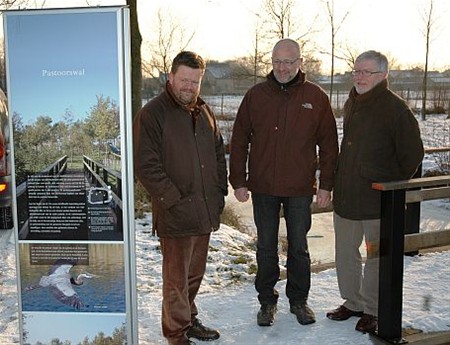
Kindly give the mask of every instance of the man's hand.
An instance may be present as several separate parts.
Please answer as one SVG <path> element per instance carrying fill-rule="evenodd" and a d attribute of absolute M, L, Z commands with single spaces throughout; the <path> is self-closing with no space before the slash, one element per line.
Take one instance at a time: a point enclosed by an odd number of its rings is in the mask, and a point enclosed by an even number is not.
<path fill-rule="evenodd" d="M 316 197 L 318 207 L 322 208 L 326 208 L 330 204 L 331 200 L 331 192 L 326 190 L 319 189 Z"/>
<path fill-rule="evenodd" d="M 242 188 L 237 188 L 234 192 L 234 194 L 236 198 L 239 202 L 244 202 L 248 201 L 249 197 L 249 195 L 248 188 L 244 187 L 240 187 Z"/>

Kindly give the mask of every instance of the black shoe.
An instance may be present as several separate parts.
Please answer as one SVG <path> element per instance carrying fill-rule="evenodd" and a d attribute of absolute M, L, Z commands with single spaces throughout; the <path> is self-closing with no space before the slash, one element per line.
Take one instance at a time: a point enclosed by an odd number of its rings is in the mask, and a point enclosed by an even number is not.
<path fill-rule="evenodd" d="M 290 310 L 290 312 L 296 315 L 297 319 L 297 320 L 300 324 L 305 325 L 311 324 L 315 322 L 315 317 L 314 313 L 304 301 L 303 303 L 295 304 L 296 305 L 291 305 Z"/>
<path fill-rule="evenodd" d="M 277 305 L 275 304 L 262 304 L 258 312 L 257 317 L 257 324 L 260 326 L 273 326 L 275 314 L 277 310 Z"/>
<path fill-rule="evenodd" d="M 196 318 L 192 320 L 192 324 L 190 328 L 187 332 L 186 334 L 188 338 L 195 338 L 201 341 L 210 341 L 218 339 L 220 337 L 220 333 L 216 330 L 207 327 L 203 325 L 201 321 Z"/>

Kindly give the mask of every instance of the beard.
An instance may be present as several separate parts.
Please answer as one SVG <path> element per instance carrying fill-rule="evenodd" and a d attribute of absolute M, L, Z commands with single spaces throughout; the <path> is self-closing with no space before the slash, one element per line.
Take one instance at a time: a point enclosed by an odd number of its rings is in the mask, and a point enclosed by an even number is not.
<path fill-rule="evenodd" d="M 198 96 L 199 95 L 198 92 L 196 92 L 190 89 L 180 89 L 178 93 L 176 95 L 180 102 L 185 105 L 192 103 Z"/>

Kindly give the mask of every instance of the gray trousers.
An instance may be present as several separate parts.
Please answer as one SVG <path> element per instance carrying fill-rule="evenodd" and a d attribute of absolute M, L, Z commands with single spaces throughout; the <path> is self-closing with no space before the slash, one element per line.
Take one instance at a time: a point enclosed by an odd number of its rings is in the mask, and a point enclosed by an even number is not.
<path fill-rule="evenodd" d="M 355 311 L 362 311 L 366 314 L 378 316 L 379 266 L 380 219 L 366 220 L 352 220 L 341 217 L 334 212 L 335 244 L 335 259 L 338 284 L 341 297 L 345 300 L 343 304 L 346 308 Z M 362 257 L 359 249 L 362 243 L 364 237 L 367 253 L 367 258 L 363 267 Z"/>

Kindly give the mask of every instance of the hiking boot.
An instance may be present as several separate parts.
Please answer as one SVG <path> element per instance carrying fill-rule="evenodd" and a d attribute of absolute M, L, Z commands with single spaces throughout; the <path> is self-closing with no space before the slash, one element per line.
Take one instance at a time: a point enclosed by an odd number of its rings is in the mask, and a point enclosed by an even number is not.
<path fill-rule="evenodd" d="M 314 313 L 305 302 L 297 304 L 291 305 L 290 310 L 290 312 L 296 315 L 297 319 L 297 320 L 300 324 L 305 325 L 311 324 L 315 322 L 315 317 Z"/>
<path fill-rule="evenodd" d="M 378 318 L 375 316 L 367 314 L 363 314 L 361 318 L 357 323 L 355 329 L 358 331 L 365 333 L 373 333 L 377 330 L 378 322 Z"/>
<path fill-rule="evenodd" d="M 343 305 L 342 305 L 337 308 L 331 311 L 326 314 L 326 317 L 331 320 L 340 321 L 346 320 L 353 316 L 358 317 L 362 317 L 363 313 L 362 311 L 354 311 L 347 308 Z"/>
<path fill-rule="evenodd" d="M 220 337 L 220 333 L 218 331 L 205 326 L 202 324 L 201 320 L 195 318 L 192 320 L 192 324 L 186 334 L 188 338 L 195 338 L 201 341 L 210 341 L 218 339 Z"/>
<path fill-rule="evenodd" d="M 257 317 L 257 324 L 260 326 L 272 326 L 274 322 L 274 317 L 277 310 L 277 305 L 275 304 L 262 304 L 258 312 Z"/>

